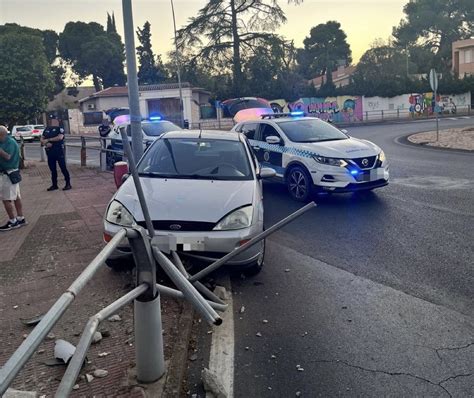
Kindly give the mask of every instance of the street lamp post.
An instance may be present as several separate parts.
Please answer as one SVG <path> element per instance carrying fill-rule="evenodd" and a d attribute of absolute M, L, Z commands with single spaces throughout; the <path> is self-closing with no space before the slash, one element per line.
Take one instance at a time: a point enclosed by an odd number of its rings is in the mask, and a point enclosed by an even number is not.
<path fill-rule="evenodd" d="M 178 83 L 180 102 L 180 109 L 181 127 L 184 128 L 184 107 L 182 91 L 181 77 L 180 68 L 180 60 L 177 39 L 176 23 L 175 18 L 174 5 L 173 0 L 170 0 L 171 4 L 173 22 L 174 30 L 175 54 L 176 60 L 175 59 L 177 70 Z"/>
<path fill-rule="evenodd" d="M 123 15 L 124 23 L 124 31 L 126 55 L 127 75 L 128 90 L 130 114 L 130 121 L 133 153 L 136 163 L 140 159 L 143 153 L 143 141 L 141 123 L 141 118 L 139 102 L 139 92 L 137 70 L 136 62 L 134 32 L 132 8 L 131 0 L 122 0 Z"/>

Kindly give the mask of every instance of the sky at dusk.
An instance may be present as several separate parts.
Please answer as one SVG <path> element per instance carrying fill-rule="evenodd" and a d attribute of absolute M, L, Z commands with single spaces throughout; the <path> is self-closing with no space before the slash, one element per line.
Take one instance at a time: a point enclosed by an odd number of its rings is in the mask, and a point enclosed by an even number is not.
<path fill-rule="evenodd" d="M 308 35 L 311 28 L 318 24 L 333 20 L 340 22 L 347 35 L 353 53 L 353 57 L 356 62 L 374 40 L 378 38 L 386 39 L 390 36 L 393 26 L 398 24 L 403 15 L 403 7 L 409 0 L 305 0 L 298 6 L 288 4 L 286 0 L 281 0 L 280 4 L 285 12 L 288 19 L 287 23 L 275 31 L 289 39 L 294 39 L 296 46 L 301 46 L 304 38 Z M 105 25 L 107 12 L 115 12 L 119 33 L 123 34 L 121 0 L 0 0 L 0 24 L 11 22 L 32 27 L 62 31 L 67 21 L 95 21 Z M 135 26 L 142 26 L 147 19 L 152 25 L 152 42 L 154 51 L 163 54 L 170 50 L 172 45 L 173 29 L 169 0 L 133 0 Z M 177 26 L 181 26 L 205 4 L 207 0 L 175 0 Z"/>

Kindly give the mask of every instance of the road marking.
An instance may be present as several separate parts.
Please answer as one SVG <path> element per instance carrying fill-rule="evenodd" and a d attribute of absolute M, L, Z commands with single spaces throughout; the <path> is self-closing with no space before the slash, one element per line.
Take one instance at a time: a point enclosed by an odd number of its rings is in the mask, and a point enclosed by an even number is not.
<path fill-rule="evenodd" d="M 228 276 L 219 282 L 227 289 L 228 296 L 225 301 L 228 306 L 227 310 L 221 315 L 223 321 L 220 326 L 214 326 L 213 330 L 209 363 L 209 370 L 220 377 L 221 382 L 227 392 L 227 398 L 233 398 L 234 372 L 234 343 L 235 345 L 234 332 L 233 301 L 232 297 L 230 277 Z"/>
<path fill-rule="evenodd" d="M 469 119 L 472 117 L 468 116 L 462 116 L 458 118 L 462 119 Z"/>

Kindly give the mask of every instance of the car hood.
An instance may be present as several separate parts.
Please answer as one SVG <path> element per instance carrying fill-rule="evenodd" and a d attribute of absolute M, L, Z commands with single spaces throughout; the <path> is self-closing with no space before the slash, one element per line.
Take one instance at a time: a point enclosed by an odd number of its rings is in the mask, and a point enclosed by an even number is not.
<path fill-rule="evenodd" d="M 300 148 L 315 154 L 327 157 L 342 158 L 356 158 L 372 156 L 376 155 L 380 152 L 380 148 L 376 145 L 368 141 L 350 137 L 349 139 L 341 140 L 299 144 Z"/>
<path fill-rule="evenodd" d="M 212 222 L 216 223 L 227 214 L 235 209 L 245 205 L 253 203 L 255 180 L 243 181 L 191 180 L 177 179 L 168 179 L 141 177 L 142 186 L 152 220 L 171 220 Z M 144 219 L 133 182 L 133 178 L 129 177 L 116 194 L 115 199 L 122 203 L 131 213 L 136 221 L 143 221 Z"/>

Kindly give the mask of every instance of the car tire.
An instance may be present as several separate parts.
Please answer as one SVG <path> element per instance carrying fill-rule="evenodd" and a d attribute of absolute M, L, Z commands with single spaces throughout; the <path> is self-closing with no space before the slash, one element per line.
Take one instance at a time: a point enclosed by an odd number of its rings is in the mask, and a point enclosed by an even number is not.
<path fill-rule="evenodd" d="M 107 266 L 113 270 L 118 272 L 127 271 L 132 269 L 135 268 L 135 263 L 133 257 L 134 256 L 128 256 L 126 257 L 112 258 L 108 258 L 105 262 Z"/>
<path fill-rule="evenodd" d="M 291 197 L 295 200 L 302 202 L 306 202 L 310 200 L 312 194 L 313 186 L 311 178 L 309 174 L 306 169 L 300 166 L 294 166 L 290 168 L 286 177 L 286 184 Z"/>
<path fill-rule="evenodd" d="M 265 249 L 266 245 L 265 244 L 265 240 L 263 240 L 263 247 L 261 255 L 256 262 L 251 265 L 244 270 L 243 272 L 245 276 L 250 277 L 255 276 L 260 273 L 264 265 L 265 255 Z"/>

